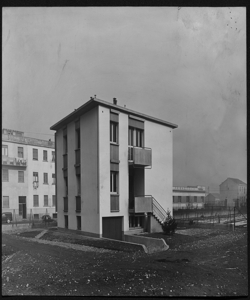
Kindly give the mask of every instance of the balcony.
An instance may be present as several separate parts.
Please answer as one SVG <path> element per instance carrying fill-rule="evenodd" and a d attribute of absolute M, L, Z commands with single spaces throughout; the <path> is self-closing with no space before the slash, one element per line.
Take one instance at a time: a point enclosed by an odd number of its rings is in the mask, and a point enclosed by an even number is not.
<path fill-rule="evenodd" d="M 151 148 L 141 147 L 137 147 L 129 146 L 128 151 L 128 159 L 130 163 L 136 166 L 146 167 L 149 166 L 151 167 L 152 165 L 152 150 Z"/>
<path fill-rule="evenodd" d="M 27 160 L 23 158 L 15 158 L 4 156 L 2 156 L 2 164 L 3 166 L 18 167 L 26 168 L 27 166 Z"/>
<path fill-rule="evenodd" d="M 143 195 L 145 196 L 138 196 L 134 198 L 134 209 L 130 209 L 130 212 L 133 213 L 147 213 L 152 212 L 152 197 L 151 195 L 147 196 Z"/>

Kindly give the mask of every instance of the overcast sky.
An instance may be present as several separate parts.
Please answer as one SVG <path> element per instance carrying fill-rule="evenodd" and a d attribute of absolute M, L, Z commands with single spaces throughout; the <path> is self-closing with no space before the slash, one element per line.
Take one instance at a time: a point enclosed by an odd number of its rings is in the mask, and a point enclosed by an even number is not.
<path fill-rule="evenodd" d="M 41 8 L 12 8 L 3 8 L 3 27 L 2 34 L 3 72 L 2 95 L 3 127 L 24 131 L 27 135 L 45 139 L 54 138 L 49 127 L 97 94 L 97 98 L 112 102 L 112 98 L 116 97 L 120 105 L 177 124 L 178 128 L 174 130 L 174 185 L 201 185 L 210 186 L 210 191 L 218 191 L 218 185 L 228 177 L 239 178 L 246 183 L 246 8 L 235 8 L 135 7 Z"/>

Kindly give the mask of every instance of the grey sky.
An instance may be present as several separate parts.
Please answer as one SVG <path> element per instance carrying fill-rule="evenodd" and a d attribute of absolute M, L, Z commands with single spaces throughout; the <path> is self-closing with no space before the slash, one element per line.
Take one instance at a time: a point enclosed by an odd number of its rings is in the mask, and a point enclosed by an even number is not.
<path fill-rule="evenodd" d="M 166 120 L 179 125 L 174 131 L 174 185 L 210 185 L 210 190 L 215 191 L 220 183 L 228 177 L 236 177 L 246 182 L 246 8 L 191 8 L 163 7 L 78 8 L 4 8 L 2 44 L 3 50 L 3 127 L 46 134 L 55 134 L 48 128 L 96 94 L 98 98 L 109 101 L 116 96 L 119 105 Z M 47 139 L 54 137 L 47 135 L 32 135 Z"/>

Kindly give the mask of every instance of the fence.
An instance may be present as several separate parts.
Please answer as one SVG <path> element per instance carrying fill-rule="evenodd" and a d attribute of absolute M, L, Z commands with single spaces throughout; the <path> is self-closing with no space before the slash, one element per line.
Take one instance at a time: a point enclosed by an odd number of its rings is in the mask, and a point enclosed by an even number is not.
<path fill-rule="evenodd" d="M 216 224 L 221 224 L 237 226 L 242 226 L 246 225 L 247 221 L 247 210 L 243 207 L 228 207 L 220 206 L 222 207 L 214 206 L 216 207 L 210 206 L 212 207 L 208 207 L 200 209 L 182 209 L 177 211 L 173 210 L 173 215 L 177 222 L 179 226 L 196 225 L 202 225 L 213 226 Z"/>

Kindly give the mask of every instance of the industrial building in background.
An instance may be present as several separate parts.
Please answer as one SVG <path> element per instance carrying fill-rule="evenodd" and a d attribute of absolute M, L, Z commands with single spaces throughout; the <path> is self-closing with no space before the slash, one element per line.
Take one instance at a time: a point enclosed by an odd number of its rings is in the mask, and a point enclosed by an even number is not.
<path fill-rule="evenodd" d="M 96 98 L 93 98 L 51 127 L 55 131 L 56 163 L 56 172 L 57 182 L 56 193 L 57 197 L 58 227 L 79 230 L 88 235 L 123 240 L 125 234 L 129 234 L 144 230 L 150 232 L 161 231 L 161 225 L 167 215 L 167 209 L 172 213 L 173 162 L 173 130 L 177 125 L 117 105 L 117 100 L 113 98 L 113 104 Z"/>
<path fill-rule="evenodd" d="M 2 129 L 2 212 L 11 212 L 16 220 L 32 218 L 39 219 L 43 214 L 48 214 L 52 217 L 56 217 L 55 210 L 56 203 L 55 192 L 55 157 L 54 142 L 24 136 L 24 132 L 7 129 Z"/>

